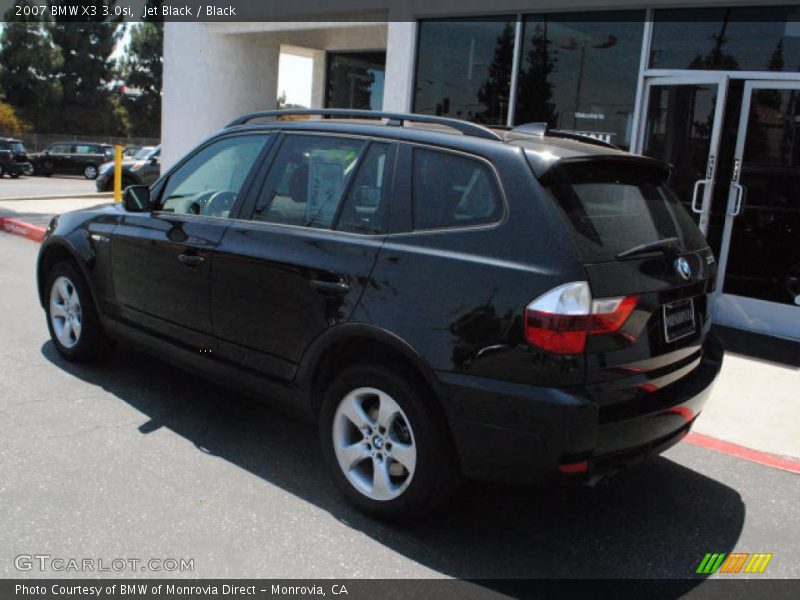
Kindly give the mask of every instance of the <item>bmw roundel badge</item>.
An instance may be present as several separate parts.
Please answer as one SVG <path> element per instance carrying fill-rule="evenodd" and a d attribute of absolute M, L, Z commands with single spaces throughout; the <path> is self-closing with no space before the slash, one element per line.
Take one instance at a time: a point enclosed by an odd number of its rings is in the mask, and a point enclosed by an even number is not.
<path fill-rule="evenodd" d="M 677 273 L 681 278 L 685 280 L 689 280 L 692 274 L 690 266 L 688 262 L 683 256 L 675 260 L 674 266 Z"/>

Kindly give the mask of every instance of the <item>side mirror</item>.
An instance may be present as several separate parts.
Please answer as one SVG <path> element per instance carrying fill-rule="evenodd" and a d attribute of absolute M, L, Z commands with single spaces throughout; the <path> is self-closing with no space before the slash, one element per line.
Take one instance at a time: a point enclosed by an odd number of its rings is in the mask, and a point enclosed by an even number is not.
<path fill-rule="evenodd" d="M 123 206 L 126 212 L 148 212 L 152 209 L 150 193 L 149 187 L 145 185 L 134 185 L 126 188 L 123 194 Z"/>
<path fill-rule="evenodd" d="M 158 157 L 153 157 L 149 159 L 149 163 L 152 165 L 156 165 L 159 164 L 160 161 Z"/>

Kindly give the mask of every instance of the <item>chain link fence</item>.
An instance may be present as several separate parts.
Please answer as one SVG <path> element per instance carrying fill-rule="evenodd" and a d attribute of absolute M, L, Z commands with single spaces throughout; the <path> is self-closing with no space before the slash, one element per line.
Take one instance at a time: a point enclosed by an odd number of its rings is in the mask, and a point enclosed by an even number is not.
<path fill-rule="evenodd" d="M 21 140 L 29 152 L 39 152 L 43 150 L 51 144 L 57 142 L 75 142 L 112 144 L 150 146 L 155 146 L 160 144 L 160 139 L 156 138 L 140 137 L 91 136 L 67 134 L 48 133 L 24 133 L 15 137 Z"/>

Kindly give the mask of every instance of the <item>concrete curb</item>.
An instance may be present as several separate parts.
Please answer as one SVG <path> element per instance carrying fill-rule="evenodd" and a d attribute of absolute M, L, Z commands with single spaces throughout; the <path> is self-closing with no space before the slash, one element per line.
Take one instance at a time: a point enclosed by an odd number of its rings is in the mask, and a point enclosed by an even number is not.
<path fill-rule="evenodd" d="M 46 230 L 45 228 L 16 219 L 8 217 L 0 217 L 0 230 L 15 235 L 23 237 L 39 243 L 43 240 Z"/>
<path fill-rule="evenodd" d="M 66 194 L 43 196 L 9 197 L 11 198 L 0 198 L 0 202 L 5 202 L 41 200 L 58 200 L 81 199 L 91 199 L 96 198 L 100 200 L 113 198 L 113 192 L 97 192 L 99 193 L 79 194 Z"/>

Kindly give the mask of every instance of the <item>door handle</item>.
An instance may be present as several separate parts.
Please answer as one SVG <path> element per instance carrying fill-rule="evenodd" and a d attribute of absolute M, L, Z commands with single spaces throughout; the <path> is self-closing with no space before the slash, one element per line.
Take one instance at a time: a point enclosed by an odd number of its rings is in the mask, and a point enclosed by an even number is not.
<path fill-rule="evenodd" d="M 320 293 L 330 295 L 345 295 L 350 291 L 350 287 L 347 283 L 340 281 L 329 281 L 315 278 L 310 281 L 311 285 Z"/>
<path fill-rule="evenodd" d="M 697 180 L 694 185 L 691 206 L 692 211 L 697 214 L 702 214 L 702 203 L 698 207 L 697 202 L 700 197 L 699 192 L 700 187 L 708 185 L 710 182 L 710 180 Z"/>
<path fill-rule="evenodd" d="M 735 192 L 735 197 L 732 210 L 729 209 L 728 214 L 734 218 L 740 214 L 743 202 L 744 190 L 743 186 L 736 182 L 732 182 L 732 186 Z"/>
<path fill-rule="evenodd" d="M 178 256 L 179 261 L 185 265 L 193 268 L 198 266 L 204 262 L 203 256 L 182 254 Z"/>

